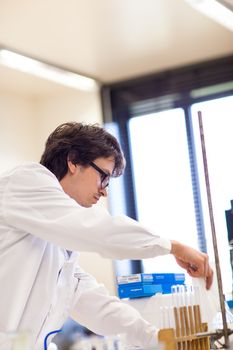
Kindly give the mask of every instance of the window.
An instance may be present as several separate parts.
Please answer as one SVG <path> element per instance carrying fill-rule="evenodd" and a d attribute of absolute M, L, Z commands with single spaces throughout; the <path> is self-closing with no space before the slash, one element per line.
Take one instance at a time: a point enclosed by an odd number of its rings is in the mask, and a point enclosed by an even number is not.
<path fill-rule="evenodd" d="M 133 175 L 136 198 L 137 217 L 140 222 L 150 227 L 156 232 L 165 237 L 176 239 L 194 247 L 198 247 L 198 238 L 191 178 L 191 171 L 189 159 L 186 127 L 184 111 L 180 108 L 143 116 L 131 118 L 129 122 L 129 136 L 131 143 L 131 155 L 133 166 Z M 223 282 L 226 291 L 231 291 L 231 278 L 230 259 L 225 214 L 233 197 L 233 159 L 232 155 L 233 145 L 233 96 L 225 98 L 212 100 L 192 105 L 192 124 L 194 128 L 194 141 L 196 146 L 197 164 L 200 184 L 200 188 L 203 207 L 204 231 L 207 238 L 208 252 L 213 262 L 214 258 L 207 200 L 198 122 L 197 112 L 202 110 L 210 177 L 210 182 L 214 211 L 216 232 L 218 233 L 218 245 L 222 271 L 224 271 Z M 171 257 L 163 257 L 154 259 L 147 259 L 143 261 L 144 272 L 161 272 L 161 265 L 164 273 L 171 271 Z M 173 265 L 172 272 L 181 270 Z"/>
<path fill-rule="evenodd" d="M 197 239 L 191 179 L 184 112 L 181 108 L 138 117 L 131 118 L 129 122 L 129 126 L 131 146 L 131 154 L 133 166 L 133 176 L 135 188 L 137 215 L 139 221 L 145 225 L 151 227 L 154 232 L 165 237 L 179 240 L 196 247 L 198 246 Z M 143 261 L 144 272 L 161 272 L 161 265 L 156 257 L 156 260 L 152 259 L 147 259 Z M 163 270 L 169 272 L 171 268 L 170 259 L 163 257 Z"/>

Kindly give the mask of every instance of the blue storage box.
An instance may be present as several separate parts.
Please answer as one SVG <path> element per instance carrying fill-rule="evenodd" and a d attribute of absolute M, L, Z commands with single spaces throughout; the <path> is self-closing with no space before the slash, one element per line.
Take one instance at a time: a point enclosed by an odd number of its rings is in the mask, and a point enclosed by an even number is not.
<path fill-rule="evenodd" d="M 118 294 L 119 298 L 130 298 L 147 297 L 152 296 L 158 293 L 168 294 L 171 293 L 171 286 L 179 284 L 185 284 L 185 275 L 181 273 L 159 273 L 147 274 L 143 273 L 141 274 L 134 274 L 127 276 L 121 276 L 117 277 L 118 290 Z"/>

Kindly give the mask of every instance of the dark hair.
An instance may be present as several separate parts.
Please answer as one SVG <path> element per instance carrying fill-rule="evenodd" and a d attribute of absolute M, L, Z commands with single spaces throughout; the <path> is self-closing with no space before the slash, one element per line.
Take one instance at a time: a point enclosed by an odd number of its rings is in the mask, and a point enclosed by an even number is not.
<path fill-rule="evenodd" d="M 120 146 L 116 138 L 97 124 L 86 124 L 74 122 L 69 122 L 60 125 L 51 133 L 46 142 L 45 149 L 40 161 L 40 163 L 49 169 L 60 180 L 64 177 L 68 170 L 67 159 L 71 160 L 74 164 L 87 165 L 92 161 L 100 157 L 106 158 L 112 156 L 115 160 L 115 164 L 112 177 L 117 177 L 122 174 L 125 166 L 125 159 Z"/>

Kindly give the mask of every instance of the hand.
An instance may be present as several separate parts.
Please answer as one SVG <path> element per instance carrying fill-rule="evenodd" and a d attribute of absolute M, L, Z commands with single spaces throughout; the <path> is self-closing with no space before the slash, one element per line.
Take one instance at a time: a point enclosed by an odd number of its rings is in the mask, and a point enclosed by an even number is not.
<path fill-rule="evenodd" d="M 186 270 L 188 274 L 192 277 L 201 277 L 205 278 L 206 284 L 206 289 L 209 289 L 211 287 L 213 280 L 213 271 L 210 266 L 209 263 L 208 255 L 176 241 L 171 241 L 172 246 L 171 249 L 171 254 L 173 254 L 179 266 L 180 266 Z"/>

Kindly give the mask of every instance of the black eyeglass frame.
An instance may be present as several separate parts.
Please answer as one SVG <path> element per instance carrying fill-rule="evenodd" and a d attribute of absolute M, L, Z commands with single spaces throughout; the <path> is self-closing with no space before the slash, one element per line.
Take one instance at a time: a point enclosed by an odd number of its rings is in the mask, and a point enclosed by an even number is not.
<path fill-rule="evenodd" d="M 101 174 L 101 189 L 105 189 L 109 184 L 110 174 L 109 174 L 105 172 L 100 168 L 93 162 L 92 161 L 88 164 Z"/>

